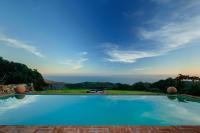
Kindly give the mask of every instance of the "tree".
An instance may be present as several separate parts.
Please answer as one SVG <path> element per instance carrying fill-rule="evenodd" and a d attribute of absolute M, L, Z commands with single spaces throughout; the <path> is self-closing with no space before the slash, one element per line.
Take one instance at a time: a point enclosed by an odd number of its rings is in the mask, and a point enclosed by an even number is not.
<path fill-rule="evenodd" d="M 40 90 L 43 88 L 41 87 L 46 85 L 42 76 L 37 70 L 33 69 L 33 70 L 29 68 L 25 65 L 20 63 L 10 62 L 6 60 L 4 60 L 1 56 L 0 59 L 0 80 L 6 73 L 6 80 L 4 80 L 4 84 L 12 84 L 33 83 L 36 90 Z"/>
<path fill-rule="evenodd" d="M 132 87 L 133 90 L 140 90 L 144 91 L 151 90 L 151 84 L 149 83 L 138 82 L 138 83 L 133 84 Z"/>
<path fill-rule="evenodd" d="M 162 92 L 166 92 L 166 89 L 171 86 L 176 86 L 176 80 L 171 78 L 169 78 L 165 80 L 160 80 L 156 82 L 155 81 L 152 85 L 153 88 L 157 88 L 161 90 Z"/>

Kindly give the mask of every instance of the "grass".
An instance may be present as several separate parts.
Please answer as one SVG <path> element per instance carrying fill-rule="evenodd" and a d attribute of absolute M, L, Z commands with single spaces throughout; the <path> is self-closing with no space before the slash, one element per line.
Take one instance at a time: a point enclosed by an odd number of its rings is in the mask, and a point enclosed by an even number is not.
<path fill-rule="evenodd" d="M 62 89 L 60 90 L 51 90 L 37 91 L 33 92 L 35 93 L 39 93 L 44 94 L 42 93 L 47 94 L 80 94 L 88 92 L 87 91 L 87 89 Z"/>
<path fill-rule="evenodd" d="M 105 90 L 105 93 L 108 94 L 136 94 L 134 95 L 141 94 L 161 94 L 157 92 L 140 91 L 136 91 L 132 90 L 134 91 L 130 90 Z"/>
<path fill-rule="evenodd" d="M 33 93 L 46 94 L 87 94 L 87 90 L 89 89 L 63 89 L 61 90 L 48 90 L 40 91 L 36 91 Z M 141 94 L 148 94 L 146 95 L 151 94 L 161 94 L 156 92 L 140 91 L 124 90 L 105 90 L 105 92 L 104 90 L 105 94 L 119 94 L 117 95 L 122 94 L 136 94 L 134 95 Z"/>

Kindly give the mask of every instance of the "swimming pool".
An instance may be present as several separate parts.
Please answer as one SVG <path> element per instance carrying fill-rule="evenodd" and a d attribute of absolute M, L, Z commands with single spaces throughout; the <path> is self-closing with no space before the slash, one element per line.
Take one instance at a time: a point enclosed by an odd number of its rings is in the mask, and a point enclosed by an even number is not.
<path fill-rule="evenodd" d="M 170 96 L 142 95 L 25 95 L 12 95 L 14 96 L 0 97 L 0 125 L 200 125 L 200 100 L 185 96 Z"/>

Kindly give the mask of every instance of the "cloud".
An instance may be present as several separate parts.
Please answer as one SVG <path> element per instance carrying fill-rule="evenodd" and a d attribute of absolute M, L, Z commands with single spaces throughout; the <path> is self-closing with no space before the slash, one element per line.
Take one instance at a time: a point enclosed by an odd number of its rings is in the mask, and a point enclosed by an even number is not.
<path fill-rule="evenodd" d="M 139 28 L 140 29 L 138 35 L 140 39 L 140 44 L 145 44 L 148 42 L 153 45 L 151 46 L 151 50 L 141 50 L 133 49 L 125 50 L 123 47 L 119 48 L 120 45 L 114 45 L 110 43 L 109 42 L 110 46 L 105 48 L 106 54 L 108 56 L 106 59 L 111 62 L 136 63 L 135 62 L 137 61 L 144 58 L 160 56 L 165 54 L 173 50 L 175 50 L 180 49 L 180 48 L 189 46 L 195 42 L 200 40 L 200 15 L 198 12 L 200 11 L 199 7 L 200 5 L 200 1 L 191 0 L 191 1 L 176 2 L 170 9 L 172 10 L 167 10 L 164 14 L 169 16 L 167 21 L 165 18 L 163 21 L 163 15 L 162 13 L 157 16 L 156 17 L 157 21 L 162 22 L 158 25 L 157 23 L 151 23 L 151 27 Z M 165 3 L 169 3 L 172 1 L 168 0 L 150 0 L 154 2 Z M 147 29 L 150 28 L 152 29 Z"/>
<path fill-rule="evenodd" d="M 189 19 L 183 22 L 172 22 L 161 27 L 157 29 L 151 31 L 145 30 L 141 31 L 140 34 L 144 39 L 151 40 L 158 44 L 160 44 L 161 48 L 162 51 L 165 52 L 169 51 L 185 46 L 189 45 L 193 42 L 199 40 L 200 40 L 200 16 L 198 16 Z"/>
<path fill-rule="evenodd" d="M 102 45 L 104 49 L 104 51 L 107 56 L 105 59 L 108 61 L 112 62 L 129 63 L 134 63 L 138 60 L 143 58 L 159 56 L 162 53 L 160 53 L 156 51 L 149 51 L 133 50 L 122 50 L 119 46 L 119 45 L 112 43 L 110 43 L 106 42 L 108 43 L 103 43 Z"/>
<path fill-rule="evenodd" d="M 80 55 L 87 55 L 89 53 L 85 51 L 80 53 L 82 54 Z"/>
<path fill-rule="evenodd" d="M 143 71 L 147 69 L 151 69 L 149 68 L 135 68 L 131 70 L 135 72 L 138 71 Z"/>
<path fill-rule="evenodd" d="M 43 59 L 44 55 L 39 52 L 37 48 L 26 43 L 22 41 L 11 38 L 6 36 L 2 34 L 0 34 L 0 44 L 10 46 L 8 47 L 20 48 L 18 49 L 23 49 L 39 57 L 42 57 Z"/>
<path fill-rule="evenodd" d="M 192 42 L 199 41 L 200 41 L 200 16 L 199 11 L 200 1 L 198 0 L 192 0 L 188 1 L 178 1 L 174 3 L 173 4 L 170 0 L 172 7 L 171 5 L 170 10 L 171 11 L 167 10 L 167 13 L 163 13 L 168 16 L 168 21 L 164 19 L 164 21 L 162 16 L 162 14 L 158 14 L 161 16 L 157 16 L 157 19 L 161 22 L 163 21 L 163 24 L 158 27 L 155 29 L 150 30 L 146 29 L 140 30 L 139 34 L 141 38 L 145 39 L 146 40 L 150 40 L 155 44 L 159 45 L 159 49 L 156 51 L 160 51 L 160 55 L 164 54 L 173 50 L 180 49 L 180 48 L 189 46 L 194 43 Z M 157 1 L 159 0 L 155 0 L 153 1 Z M 157 22 L 156 24 L 153 25 L 157 25 Z"/>
<path fill-rule="evenodd" d="M 109 57 L 107 59 L 108 61 L 113 62 L 117 62 L 132 63 L 136 62 L 137 60 L 142 58 L 151 57 L 157 56 L 160 54 L 156 53 L 147 51 L 131 51 L 115 50 L 109 50 L 108 52 L 107 50 L 107 54 Z"/>
<path fill-rule="evenodd" d="M 80 55 L 81 56 L 77 59 L 75 59 L 71 60 L 73 59 L 68 59 L 61 62 L 61 64 L 67 65 L 68 66 L 73 70 L 77 70 L 82 68 L 83 67 L 83 63 L 87 61 L 89 59 L 84 56 L 88 54 L 87 52 L 81 52 Z"/>

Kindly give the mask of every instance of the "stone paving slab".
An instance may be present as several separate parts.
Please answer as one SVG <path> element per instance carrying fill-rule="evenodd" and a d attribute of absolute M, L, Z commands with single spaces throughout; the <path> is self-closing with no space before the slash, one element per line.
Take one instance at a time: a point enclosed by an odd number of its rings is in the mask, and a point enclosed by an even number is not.
<path fill-rule="evenodd" d="M 0 126 L 0 133 L 200 133 L 200 126 Z"/>

